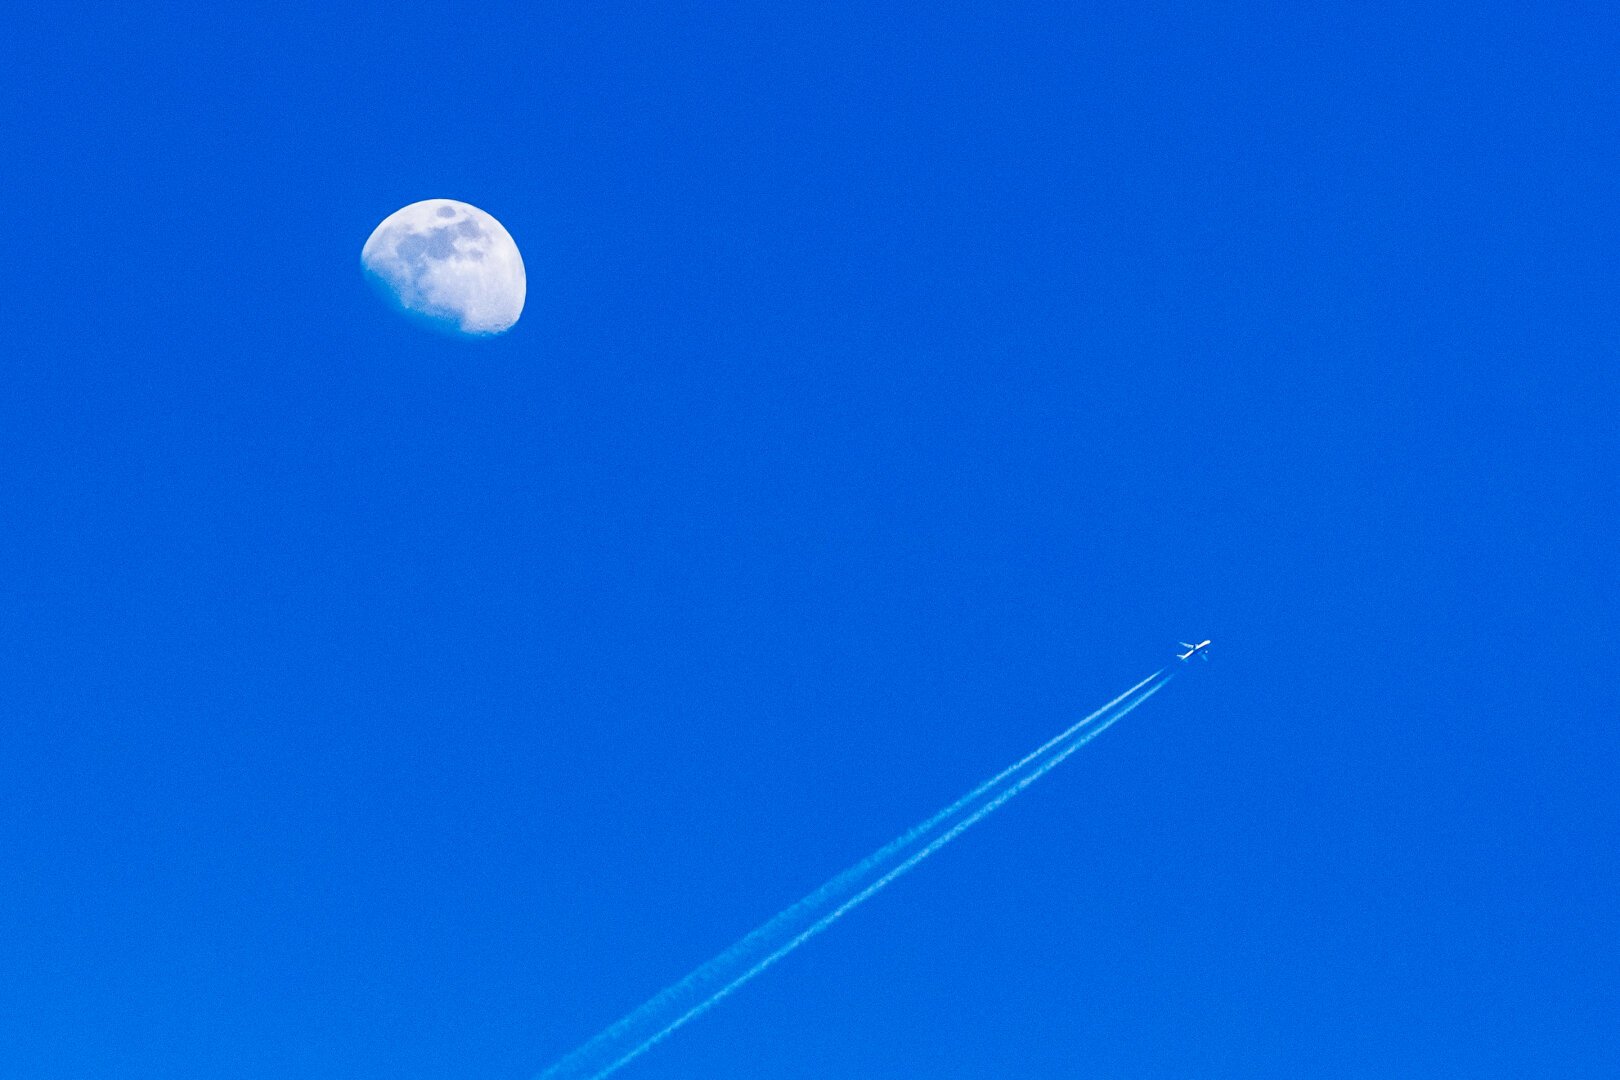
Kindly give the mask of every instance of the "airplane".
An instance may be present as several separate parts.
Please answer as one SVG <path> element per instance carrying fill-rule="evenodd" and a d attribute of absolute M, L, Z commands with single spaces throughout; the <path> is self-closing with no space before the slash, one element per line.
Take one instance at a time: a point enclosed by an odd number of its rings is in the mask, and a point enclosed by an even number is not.
<path fill-rule="evenodd" d="M 1179 644 L 1188 651 L 1178 654 L 1177 658 L 1184 662 L 1188 661 L 1195 655 L 1201 655 L 1206 662 L 1209 654 L 1204 651 L 1212 642 L 1208 639 L 1196 644 L 1185 642 Z"/>

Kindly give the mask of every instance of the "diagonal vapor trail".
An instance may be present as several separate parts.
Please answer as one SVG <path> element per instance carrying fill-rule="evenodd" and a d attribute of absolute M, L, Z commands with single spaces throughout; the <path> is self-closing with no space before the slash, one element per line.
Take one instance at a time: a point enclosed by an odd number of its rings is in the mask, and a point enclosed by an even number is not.
<path fill-rule="evenodd" d="M 1012 798 L 1164 687 L 1176 673 L 1162 668 L 926 820 L 818 888 L 546 1069 L 536 1080 L 598 1080 L 616 1072 L 820 932 Z"/>

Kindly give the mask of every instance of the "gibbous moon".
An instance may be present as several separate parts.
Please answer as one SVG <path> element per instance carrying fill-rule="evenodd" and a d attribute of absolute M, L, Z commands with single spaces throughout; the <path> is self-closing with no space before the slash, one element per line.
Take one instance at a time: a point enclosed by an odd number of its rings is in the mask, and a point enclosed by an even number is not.
<path fill-rule="evenodd" d="M 362 248 L 361 262 L 367 276 L 406 311 L 444 328 L 470 335 L 493 335 L 506 331 L 519 319 L 526 296 L 526 277 L 520 253 L 511 235 L 493 216 L 470 204 L 448 199 L 431 199 L 410 204 L 391 214 L 378 225 Z"/>

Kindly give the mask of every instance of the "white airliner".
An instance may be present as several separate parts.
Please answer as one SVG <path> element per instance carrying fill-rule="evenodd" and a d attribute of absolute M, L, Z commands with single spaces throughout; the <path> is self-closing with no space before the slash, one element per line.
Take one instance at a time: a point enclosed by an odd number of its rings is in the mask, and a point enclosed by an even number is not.
<path fill-rule="evenodd" d="M 1180 642 L 1181 646 L 1188 651 L 1178 654 L 1178 659 L 1184 662 L 1189 661 L 1194 655 L 1201 655 L 1207 662 L 1208 654 L 1204 651 L 1211 643 L 1210 639 L 1197 643 Z"/>

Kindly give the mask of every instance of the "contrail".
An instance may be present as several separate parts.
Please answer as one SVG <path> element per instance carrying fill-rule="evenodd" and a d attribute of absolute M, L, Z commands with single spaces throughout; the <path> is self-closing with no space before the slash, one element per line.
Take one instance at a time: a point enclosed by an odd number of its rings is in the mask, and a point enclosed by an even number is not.
<path fill-rule="evenodd" d="M 1162 668 L 939 812 L 831 880 L 588 1041 L 539 1075 L 538 1080 L 600 1080 L 616 1071 L 713 1006 L 995 810 L 1160 690 L 1175 674 Z"/>

